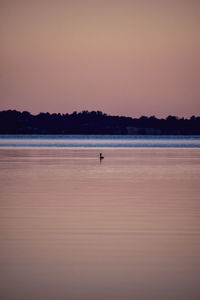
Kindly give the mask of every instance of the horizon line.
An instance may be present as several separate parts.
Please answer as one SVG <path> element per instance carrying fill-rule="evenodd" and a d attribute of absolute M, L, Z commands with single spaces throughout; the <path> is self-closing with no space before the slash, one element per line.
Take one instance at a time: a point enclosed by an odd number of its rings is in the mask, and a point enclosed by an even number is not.
<path fill-rule="evenodd" d="M 125 115 L 118 115 L 105 113 L 104 111 L 98 110 L 85 110 L 78 111 L 74 110 L 73 112 L 55 112 L 41 111 L 37 113 L 32 113 L 31 111 L 25 110 L 9 109 L 3 109 L 5 110 L 0 110 L 0 114 L 2 112 L 15 111 L 21 113 L 28 113 L 32 115 L 32 116 L 36 116 L 40 114 L 47 114 L 54 115 L 52 114 L 63 115 L 68 115 L 88 113 L 89 114 L 93 112 L 98 113 L 99 113 L 105 116 L 116 117 L 122 117 L 134 119 L 139 119 L 143 117 L 150 118 L 162 119 L 166 119 L 169 117 L 174 117 L 177 119 L 183 119 L 188 120 L 192 118 L 192 117 L 199 118 L 200 116 L 200 115 L 192 115 L 189 117 L 183 117 L 185 116 L 178 117 L 180 116 L 170 114 L 165 117 L 158 117 L 155 115 L 145 115 L 143 114 L 139 116 L 141 117 L 137 117 Z"/>

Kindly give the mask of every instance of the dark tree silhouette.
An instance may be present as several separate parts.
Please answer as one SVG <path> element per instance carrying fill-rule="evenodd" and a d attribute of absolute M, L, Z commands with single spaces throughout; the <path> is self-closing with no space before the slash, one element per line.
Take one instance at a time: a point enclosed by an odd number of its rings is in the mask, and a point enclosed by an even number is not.
<path fill-rule="evenodd" d="M 42 112 L 37 115 L 33 115 L 26 111 L 21 112 L 14 110 L 0 111 L 0 134 L 147 134 L 154 134 L 169 135 L 171 134 L 200 135 L 200 117 L 192 116 L 188 119 L 183 118 L 179 118 L 175 116 L 169 116 L 165 119 L 159 119 L 154 116 L 149 117 L 145 116 L 141 116 L 140 118 L 135 118 L 120 116 L 110 116 L 100 111 L 90 111 L 85 110 L 79 113 L 75 111 L 71 114 L 64 113 L 66 114 L 55 113 L 51 114 Z"/>

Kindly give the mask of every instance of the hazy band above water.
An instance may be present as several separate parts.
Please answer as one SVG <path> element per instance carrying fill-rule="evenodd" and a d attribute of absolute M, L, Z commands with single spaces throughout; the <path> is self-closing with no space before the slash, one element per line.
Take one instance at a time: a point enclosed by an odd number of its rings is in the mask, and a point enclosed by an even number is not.
<path fill-rule="evenodd" d="M 194 148 L 200 148 L 200 136 L 178 136 L 172 135 L 169 136 L 137 135 L 85 135 L 0 135 L 0 147 L 107 147 L 128 147 L 126 148 L 133 147 L 163 147 Z"/>

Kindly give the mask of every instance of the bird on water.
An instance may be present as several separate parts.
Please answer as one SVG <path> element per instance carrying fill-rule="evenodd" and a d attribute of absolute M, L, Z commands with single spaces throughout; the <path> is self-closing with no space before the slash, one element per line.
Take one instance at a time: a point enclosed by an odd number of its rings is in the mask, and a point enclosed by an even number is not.
<path fill-rule="evenodd" d="M 104 159 L 104 155 L 103 157 L 102 153 L 100 153 L 100 160 Z"/>

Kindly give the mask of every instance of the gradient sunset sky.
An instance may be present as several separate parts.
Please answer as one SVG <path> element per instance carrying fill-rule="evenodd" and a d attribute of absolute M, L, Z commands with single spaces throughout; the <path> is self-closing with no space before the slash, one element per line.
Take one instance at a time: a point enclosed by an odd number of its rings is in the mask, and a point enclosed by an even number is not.
<path fill-rule="evenodd" d="M 129 0 L 101 0 L 97 1 L 81 0 L 0 0 L 1 64 L 0 97 L 0 110 L 15 109 L 22 111 L 27 110 L 33 113 L 50 112 L 70 113 L 74 111 L 91 110 L 100 110 L 106 113 L 138 117 L 142 115 L 164 117 L 170 114 L 180 116 L 189 117 L 193 115 L 200 115 L 200 33 L 200 0 L 161 0 L 157 1 Z"/>

